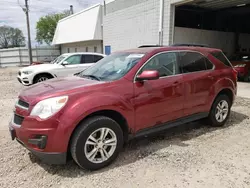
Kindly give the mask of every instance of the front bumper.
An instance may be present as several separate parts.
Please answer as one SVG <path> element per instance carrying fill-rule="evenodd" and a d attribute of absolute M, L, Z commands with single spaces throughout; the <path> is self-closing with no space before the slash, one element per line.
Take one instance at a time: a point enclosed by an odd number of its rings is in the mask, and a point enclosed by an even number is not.
<path fill-rule="evenodd" d="M 17 78 L 18 81 L 25 86 L 28 86 L 33 84 L 33 76 L 31 75 L 18 75 Z"/>
<path fill-rule="evenodd" d="M 53 137 L 54 131 L 51 131 L 47 129 L 35 129 L 25 128 L 21 126 L 14 124 L 12 120 L 9 124 L 9 129 L 12 140 L 16 140 L 23 146 L 27 149 L 37 157 L 43 162 L 49 164 L 65 164 L 67 160 L 67 152 L 57 152 L 56 149 L 54 151 L 56 152 L 53 152 L 53 148 L 57 148 L 56 147 L 52 139 Z"/>

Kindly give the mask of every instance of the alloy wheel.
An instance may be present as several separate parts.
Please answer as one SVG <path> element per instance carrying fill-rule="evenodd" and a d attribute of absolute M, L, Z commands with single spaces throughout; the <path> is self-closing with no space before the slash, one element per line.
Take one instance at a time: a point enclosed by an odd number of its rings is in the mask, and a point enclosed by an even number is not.
<path fill-rule="evenodd" d="M 48 80 L 48 78 L 46 77 L 40 77 L 37 82 L 42 82 L 46 80 Z"/>
<path fill-rule="evenodd" d="M 219 102 L 216 108 L 216 111 L 215 116 L 217 121 L 221 123 L 222 122 L 227 118 L 229 110 L 229 105 L 227 101 L 225 100 L 223 100 Z"/>
<path fill-rule="evenodd" d="M 91 135 L 87 138 L 84 149 L 85 155 L 88 160 L 93 163 L 102 163 L 110 158 L 114 153 L 116 149 L 117 145 L 117 138 L 115 132 L 108 128 L 101 128 L 90 134 Z"/>

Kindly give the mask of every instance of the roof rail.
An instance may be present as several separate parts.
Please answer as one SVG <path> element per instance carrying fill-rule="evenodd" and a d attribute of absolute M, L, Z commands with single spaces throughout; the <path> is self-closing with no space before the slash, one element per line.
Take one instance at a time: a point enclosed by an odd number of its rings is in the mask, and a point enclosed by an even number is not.
<path fill-rule="evenodd" d="M 186 43 L 184 44 L 173 44 L 170 46 L 187 46 L 200 47 L 210 47 L 208 45 L 204 44 L 190 44 Z"/>
<path fill-rule="evenodd" d="M 156 45 L 158 44 L 154 45 L 142 45 L 137 48 L 141 48 L 154 47 L 164 47 L 161 45 Z"/>

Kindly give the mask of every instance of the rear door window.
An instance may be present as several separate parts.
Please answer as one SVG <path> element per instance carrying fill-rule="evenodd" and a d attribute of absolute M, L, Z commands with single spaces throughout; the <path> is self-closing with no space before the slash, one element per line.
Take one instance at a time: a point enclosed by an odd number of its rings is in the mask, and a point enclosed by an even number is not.
<path fill-rule="evenodd" d="M 190 73 L 194 72 L 205 71 L 213 68 L 213 64 L 205 57 L 201 54 L 196 52 L 192 52 L 182 51 L 184 52 L 179 52 L 179 56 L 180 60 L 179 59 L 180 64 L 180 68 L 183 74 L 184 73 Z"/>
<path fill-rule="evenodd" d="M 82 58 L 81 63 L 83 64 L 90 63 L 94 63 L 94 55 L 82 55 Z"/>
<path fill-rule="evenodd" d="M 230 62 L 225 55 L 221 52 L 215 51 L 217 52 L 212 52 L 211 54 L 225 65 L 229 67 L 233 67 L 232 66 Z"/>

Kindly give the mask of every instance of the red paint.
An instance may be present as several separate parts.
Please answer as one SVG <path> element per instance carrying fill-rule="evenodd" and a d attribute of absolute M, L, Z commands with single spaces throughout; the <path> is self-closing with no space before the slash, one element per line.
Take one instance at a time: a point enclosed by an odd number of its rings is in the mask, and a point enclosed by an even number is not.
<path fill-rule="evenodd" d="M 219 92 L 223 89 L 228 89 L 232 91 L 234 96 L 236 93 L 236 78 L 232 67 L 227 67 L 217 59 L 210 55 L 211 51 L 220 51 L 216 49 L 191 47 L 166 47 L 162 48 L 143 48 L 132 50 L 136 53 L 147 53 L 124 77 L 119 80 L 111 82 L 106 82 L 90 80 L 77 77 L 70 77 L 59 79 L 53 79 L 46 82 L 34 85 L 22 91 L 19 97 L 31 105 L 28 111 L 17 108 L 15 112 L 25 118 L 20 129 L 13 126 L 16 131 L 17 137 L 25 143 L 29 147 L 38 150 L 27 143 L 28 139 L 37 134 L 43 134 L 48 135 L 48 142 L 44 152 L 66 152 L 72 133 L 77 126 L 79 122 L 92 113 L 102 110 L 112 110 L 118 112 L 126 119 L 131 134 L 133 134 L 142 129 L 152 127 L 158 124 L 178 119 L 182 117 L 200 112 L 209 112 L 213 101 Z M 135 76 L 140 67 L 151 57 L 157 53 L 172 50 L 188 50 L 197 51 L 204 54 L 215 66 L 214 70 L 173 76 L 157 79 L 159 77 L 155 71 L 146 71 L 140 76 L 146 78 L 154 78 L 157 80 L 138 81 L 134 81 Z M 64 95 L 70 96 L 66 106 L 59 112 L 47 120 L 42 120 L 38 118 L 28 116 L 36 103 L 44 99 Z"/>

